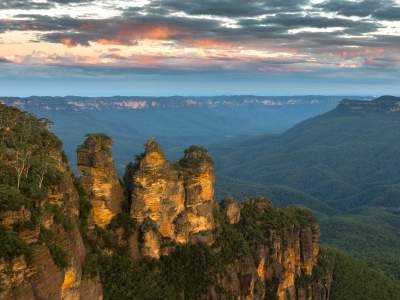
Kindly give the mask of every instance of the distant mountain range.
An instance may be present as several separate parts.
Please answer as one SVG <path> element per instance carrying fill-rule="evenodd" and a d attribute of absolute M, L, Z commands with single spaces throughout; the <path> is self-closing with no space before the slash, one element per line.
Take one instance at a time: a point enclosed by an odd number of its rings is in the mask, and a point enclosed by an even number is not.
<path fill-rule="evenodd" d="M 303 105 L 318 105 L 330 103 L 334 104 L 344 98 L 337 96 L 245 96 L 224 96 L 202 97 L 182 97 L 178 96 L 170 97 L 150 97 L 128 96 L 102 97 L 80 97 L 76 96 L 56 97 L 44 97 L 34 96 L 25 98 L 13 97 L 0 97 L 1 103 L 27 110 L 50 110 L 60 111 L 69 110 L 73 111 L 96 110 L 137 110 L 161 108 L 203 107 L 213 108 L 218 107 L 259 106 L 280 106 Z M 364 99 L 369 97 L 359 98 Z"/>

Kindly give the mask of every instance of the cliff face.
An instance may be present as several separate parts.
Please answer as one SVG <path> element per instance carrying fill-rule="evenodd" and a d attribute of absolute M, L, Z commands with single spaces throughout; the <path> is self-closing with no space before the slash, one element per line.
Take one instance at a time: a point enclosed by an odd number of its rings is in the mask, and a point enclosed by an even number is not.
<path fill-rule="evenodd" d="M 79 198 L 73 183 L 72 175 L 67 164 L 59 152 L 54 152 L 52 156 L 56 164 L 57 170 L 62 177 L 58 184 L 50 185 L 46 196 L 36 203 L 41 207 L 40 216 L 27 213 L 25 208 L 14 214 L 7 213 L 7 218 L 0 220 L 7 231 L 17 227 L 17 239 L 25 245 L 29 255 L 17 255 L 11 259 L 4 258 L 0 260 L 0 299 L 8 299 L 21 300 L 30 299 L 34 300 L 39 299 L 102 299 L 102 288 L 98 279 L 91 280 L 84 277 L 82 271 L 86 253 L 85 247 L 80 233 L 77 219 L 79 211 Z M 90 298 L 86 298 L 89 290 Z M 33 221 L 33 217 L 39 218 Z"/>
<path fill-rule="evenodd" d="M 203 295 L 204 299 L 263 299 L 268 296 L 280 300 L 306 300 L 311 299 L 328 300 L 330 282 L 329 278 L 323 283 L 316 280 L 314 273 L 317 265 L 319 250 L 319 227 L 315 220 L 306 212 L 294 210 L 287 211 L 273 208 L 270 201 L 260 198 L 245 201 L 240 204 L 233 199 L 225 199 L 219 207 L 214 200 L 214 174 L 213 163 L 205 149 L 193 146 L 186 150 L 182 159 L 173 165 L 166 160 L 160 145 L 155 140 L 149 140 L 142 155 L 137 157 L 136 162 L 130 164 L 125 175 L 125 179 L 131 198 L 130 216 L 138 223 L 138 232 L 131 242 L 141 255 L 159 259 L 175 250 L 169 246 L 171 242 L 183 245 L 190 243 L 206 243 L 217 253 L 218 259 L 222 264 L 222 271 L 215 278 L 216 284 L 208 285 L 208 291 Z M 235 249 L 237 241 L 230 241 L 232 233 L 237 239 L 243 239 L 243 253 Z M 228 255 L 226 251 L 238 251 L 239 255 L 233 254 L 229 260 L 224 260 Z M 222 214 L 223 218 L 215 219 L 215 214 Z"/>
<path fill-rule="evenodd" d="M 258 198 L 244 201 L 240 206 L 231 199 L 223 202 L 222 207 L 226 224 L 222 236 L 231 230 L 237 231 L 238 236 L 243 235 L 249 246 L 248 253 L 234 257 L 228 265 L 218 284 L 227 292 L 210 298 L 215 299 L 269 299 L 288 300 L 329 299 L 329 294 L 331 279 L 324 271 L 316 277 L 319 249 L 318 243 L 320 233 L 318 223 L 306 212 L 283 212 L 273 207 L 269 200 Z M 254 222 L 262 230 L 257 237 L 248 235 L 249 233 L 256 234 L 253 227 Z"/>
<path fill-rule="evenodd" d="M 212 231 L 214 227 L 213 213 L 214 201 L 214 177 L 213 164 L 206 150 L 194 146 L 185 151 L 185 157 L 178 163 L 172 164 L 167 161 L 160 145 L 154 140 L 149 140 L 145 146 L 145 152 L 137 158 L 136 162 L 129 165 L 124 178 L 131 196 L 131 217 L 139 224 L 144 226 L 151 221 L 154 225 L 151 230 L 147 229 L 144 235 L 144 243 L 145 253 L 153 257 L 159 258 L 159 239 L 163 238 L 179 243 L 187 243 L 191 241 L 202 240 L 212 244 Z"/>
<path fill-rule="evenodd" d="M 107 136 L 99 134 L 92 134 L 87 136 L 86 141 L 77 149 L 77 161 L 79 169 L 82 174 L 80 178 L 82 186 L 88 195 L 92 206 L 91 215 L 89 222 L 93 225 L 97 225 L 101 227 L 105 227 L 110 222 L 113 217 L 121 211 L 121 204 L 124 198 L 123 190 L 116 173 L 111 151 L 112 140 Z"/>

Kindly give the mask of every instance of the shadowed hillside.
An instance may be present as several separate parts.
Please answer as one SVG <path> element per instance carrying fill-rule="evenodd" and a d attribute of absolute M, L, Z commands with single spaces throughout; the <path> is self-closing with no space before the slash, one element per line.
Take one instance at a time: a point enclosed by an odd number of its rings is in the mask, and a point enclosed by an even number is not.
<path fill-rule="evenodd" d="M 398 230 L 398 210 L 400 206 L 400 98 L 385 96 L 369 101 L 343 100 L 336 109 L 324 114 L 304 121 L 279 136 L 266 136 L 239 141 L 234 144 L 216 147 L 212 150 L 217 162 L 219 184 L 216 191 L 220 195 L 267 194 L 278 203 L 303 205 L 316 211 L 322 223 L 322 239 L 325 243 L 337 246 L 359 256 L 366 258 L 371 265 L 380 267 L 392 276 L 399 278 L 398 269 L 400 253 L 399 247 L 400 237 Z"/>

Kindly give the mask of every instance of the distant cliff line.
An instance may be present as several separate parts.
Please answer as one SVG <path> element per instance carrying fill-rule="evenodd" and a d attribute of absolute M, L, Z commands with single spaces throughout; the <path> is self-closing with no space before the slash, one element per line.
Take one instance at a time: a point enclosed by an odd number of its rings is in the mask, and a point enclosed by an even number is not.
<path fill-rule="evenodd" d="M 42 97 L 38 96 L 24 97 L 0 97 L 0 103 L 26 110 L 35 110 L 59 111 L 68 110 L 72 111 L 97 110 L 133 110 L 158 109 L 199 108 L 233 107 L 256 106 L 269 106 L 274 107 L 278 106 L 311 105 L 321 104 L 324 102 L 331 102 L 338 103 L 344 96 L 269 96 L 233 95 L 231 96 L 223 96 L 195 97 L 187 96 L 159 97 L 125 96 L 103 97 L 82 97 L 76 96 L 54 97 Z M 371 97 L 355 97 L 355 99 L 371 99 Z"/>

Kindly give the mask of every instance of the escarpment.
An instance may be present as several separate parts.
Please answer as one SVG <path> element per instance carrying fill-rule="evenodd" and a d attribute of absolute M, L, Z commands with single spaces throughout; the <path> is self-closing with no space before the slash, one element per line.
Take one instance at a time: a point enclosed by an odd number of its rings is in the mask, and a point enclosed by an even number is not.
<path fill-rule="evenodd" d="M 147 142 L 144 151 L 126 169 L 123 186 L 117 177 L 111 153 L 111 139 L 101 134 L 90 134 L 77 150 L 80 179 L 74 177 L 62 152 L 60 141 L 47 130 L 47 124 L 29 115 L 0 105 L 1 118 L 9 120 L 7 124 L 1 124 L 0 173 L 0 299 L 34 300 L 45 299 L 177 299 L 227 299 L 329 300 L 332 277 L 332 267 L 326 268 L 319 249 L 319 226 L 309 211 L 297 208 L 275 208 L 269 200 L 261 197 L 248 199 L 238 202 L 231 197 L 219 203 L 214 199 L 214 163 L 205 148 L 191 146 L 185 151 L 182 159 L 176 162 L 168 162 L 160 146 L 153 138 Z M 19 157 L 27 157 L 28 165 L 18 177 L 16 150 Z M 26 132 L 18 126 L 16 120 L 30 123 Z M 14 140 L 13 135 L 25 137 Z"/>
<path fill-rule="evenodd" d="M 61 148 L 61 142 L 47 130 L 47 121 L 37 119 L 29 114 L 0 105 L 0 171 L 0 299 L 32 300 L 41 299 L 85 299 L 86 291 L 91 290 L 91 299 L 102 299 L 102 289 L 98 278 L 89 279 L 84 276 L 83 267 L 86 255 L 86 250 L 79 227 L 80 199 L 74 184 L 74 179 Z"/>

